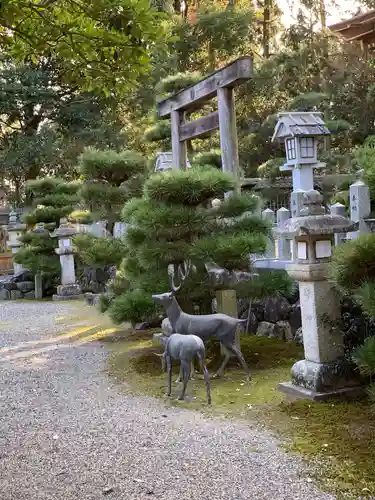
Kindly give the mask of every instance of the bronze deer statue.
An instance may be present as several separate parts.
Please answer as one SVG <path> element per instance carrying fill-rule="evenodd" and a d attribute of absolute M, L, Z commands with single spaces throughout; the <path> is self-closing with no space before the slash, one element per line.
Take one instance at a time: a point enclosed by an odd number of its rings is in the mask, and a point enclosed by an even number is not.
<path fill-rule="evenodd" d="M 205 341 L 215 336 L 224 348 L 225 356 L 221 365 L 215 376 L 223 376 L 225 368 L 232 354 L 236 356 L 240 362 L 249 380 L 251 379 L 250 372 L 246 362 L 241 351 L 236 344 L 236 332 L 238 325 L 247 323 L 247 319 L 242 320 L 220 313 L 204 315 L 193 315 L 183 312 L 176 299 L 175 295 L 181 288 L 193 267 L 191 261 L 188 261 L 183 264 L 178 266 L 178 272 L 180 279 L 179 285 L 175 285 L 174 278 L 175 273 L 173 265 L 168 266 L 168 272 L 171 289 L 170 292 L 151 296 L 154 302 L 163 305 L 166 310 L 173 332 L 185 335 L 195 335 Z"/>

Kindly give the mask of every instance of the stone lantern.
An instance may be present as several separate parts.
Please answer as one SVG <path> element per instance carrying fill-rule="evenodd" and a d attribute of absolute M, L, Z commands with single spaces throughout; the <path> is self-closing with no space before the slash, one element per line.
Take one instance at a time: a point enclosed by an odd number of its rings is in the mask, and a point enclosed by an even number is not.
<path fill-rule="evenodd" d="M 340 300 L 328 278 L 328 272 L 334 241 L 334 235 L 356 230 L 358 224 L 341 215 L 325 214 L 321 194 L 313 189 L 304 194 L 304 205 L 300 217 L 288 219 L 276 232 L 285 236 L 294 237 L 297 250 L 296 262 L 285 266 L 288 274 L 299 283 L 300 301 L 302 320 L 302 328 L 305 359 L 296 363 L 292 369 L 292 382 L 279 384 L 279 390 L 298 398 L 308 398 L 316 400 L 326 399 L 335 396 L 358 392 L 359 382 L 344 359 L 343 335 L 339 330 L 338 323 L 340 319 Z"/>
<path fill-rule="evenodd" d="M 9 222 L 7 227 L 8 237 L 8 245 L 12 252 L 13 257 L 22 246 L 20 239 L 20 237 L 26 229 L 26 224 L 20 223 L 18 215 L 16 212 L 11 212 L 9 215 Z M 22 264 L 18 264 L 14 261 L 13 263 L 14 274 L 16 275 L 24 271 L 24 268 Z"/>
<path fill-rule="evenodd" d="M 278 115 L 279 120 L 276 125 L 272 139 L 272 141 L 279 140 L 283 140 L 285 144 L 286 158 L 286 163 L 280 167 L 280 171 L 292 171 L 293 185 L 293 191 L 291 197 L 291 211 L 292 217 L 299 216 L 302 205 L 302 201 L 304 192 L 314 189 L 313 170 L 325 167 L 324 163 L 319 162 L 318 157 L 318 141 L 320 137 L 330 135 L 330 132 L 324 123 L 321 113 L 313 112 L 283 112 Z"/>
<path fill-rule="evenodd" d="M 53 300 L 69 300 L 83 298 L 79 284 L 76 281 L 74 261 L 74 254 L 72 240 L 73 235 L 76 234 L 76 230 L 68 224 L 66 219 L 61 219 L 59 228 L 57 228 L 50 236 L 58 238 L 58 248 L 55 249 L 56 254 L 60 256 L 61 272 L 61 284 L 57 288 L 57 294 L 53 295 Z"/>

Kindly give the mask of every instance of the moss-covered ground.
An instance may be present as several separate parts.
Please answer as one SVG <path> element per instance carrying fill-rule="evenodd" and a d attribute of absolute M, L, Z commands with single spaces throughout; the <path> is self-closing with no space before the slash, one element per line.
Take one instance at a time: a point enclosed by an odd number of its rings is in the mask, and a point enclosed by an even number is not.
<path fill-rule="evenodd" d="M 252 372 L 252 380 L 250 384 L 246 382 L 242 371 L 234 360 L 228 368 L 225 379 L 211 379 L 213 405 L 209 408 L 205 401 L 205 390 L 203 381 L 198 373 L 196 380 L 189 382 L 186 401 L 181 406 L 209 413 L 247 419 L 273 430 L 284 438 L 286 451 L 300 453 L 314 465 L 313 469 L 323 487 L 336 493 L 339 498 L 375 498 L 375 421 L 372 409 L 367 400 L 349 403 L 339 402 L 313 403 L 309 401 L 287 402 L 276 389 L 278 382 L 290 380 L 290 368 L 294 362 L 302 357 L 302 349 L 295 344 L 253 336 L 244 336 L 241 340 L 241 348 Z M 138 393 L 143 393 L 165 399 L 166 373 L 161 373 L 161 361 L 154 353 L 161 353 L 161 348 L 153 343 L 149 332 L 141 332 L 118 339 L 114 342 L 108 338 L 111 351 L 108 368 L 109 375 L 114 377 L 118 383 L 125 383 Z M 208 348 L 207 359 L 210 372 L 216 368 L 219 361 L 219 346 L 212 343 Z M 170 403 L 174 405 L 180 388 L 174 383 Z M 177 378 L 178 369 L 177 365 L 174 370 Z"/>

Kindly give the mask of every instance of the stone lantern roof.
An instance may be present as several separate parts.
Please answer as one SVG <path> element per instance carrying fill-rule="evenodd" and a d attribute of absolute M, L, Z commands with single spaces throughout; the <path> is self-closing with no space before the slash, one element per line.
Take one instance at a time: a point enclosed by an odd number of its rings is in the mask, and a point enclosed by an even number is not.
<path fill-rule="evenodd" d="M 346 217 L 338 215 L 326 214 L 324 206 L 322 205 L 323 197 L 317 190 L 310 190 L 305 193 L 304 198 L 304 207 L 301 211 L 301 216 L 288 219 L 282 226 L 276 229 L 276 233 L 281 235 L 295 237 L 306 235 L 319 235 L 351 232 L 358 230 L 358 222 L 354 222 Z"/>
<path fill-rule="evenodd" d="M 272 138 L 272 142 L 278 139 L 284 139 L 288 137 L 315 136 L 330 135 L 330 130 L 326 127 L 322 117 L 322 113 L 318 112 L 283 112 L 278 114 L 279 119 L 276 125 L 274 133 Z"/>
<path fill-rule="evenodd" d="M 61 238 L 66 237 L 70 237 L 76 234 L 77 233 L 76 229 L 68 224 L 67 219 L 60 219 L 60 225 L 52 234 L 51 232 L 51 237 L 56 237 Z"/>

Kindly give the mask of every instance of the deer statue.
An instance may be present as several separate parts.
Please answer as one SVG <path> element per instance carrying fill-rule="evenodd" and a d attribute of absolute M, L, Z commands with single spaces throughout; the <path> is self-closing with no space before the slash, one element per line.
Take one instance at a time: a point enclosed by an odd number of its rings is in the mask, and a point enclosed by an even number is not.
<path fill-rule="evenodd" d="M 182 374 L 183 387 L 180 395 L 179 400 L 184 400 L 186 390 L 190 375 L 191 366 L 195 358 L 199 360 L 204 377 L 206 387 L 207 401 L 211 405 L 211 396 L 209 376 L 205 361 L 205 347 L 203 341 L 199 337 L 192 335 L 183 335 L 174 333 L 169 336 L 162 334 L 153 334 L 153 339 L 158 340 L 164 346 L 165 350 L 161 356 L 162 360 L 162 369 L 164 370 L 166 364 L 168 375 L 168 387 L 167 396 L 171 396 L 172 360 L 180 361 L 181 365 L 180 370 Z"/>
<path fill-rule="evenodd" d="M 180 289 L 192 269 L 192 264 L 190 260 L 178 266 L 178 272 L 180 279 L 180 284 L 176 286 L 174 280 L 174 265 L 168 266 L 168 272 L 171 289 L 171 291 L 166 293 L 153 295 L 152 300 L 156 303 L 163 305 L 166 310 L 173 332 L 185 335 L 195 335 L 205 341 L 215 336 L 224 348 L 225 356 L 223 361 L 219 369 L 215 375 L 220 377 L 224 375 L 224 370 L 232 354 L 236 356 L 240 362 L 249 380 L 251 379 L 250 372 L 242 353 L 236 344 L 236 332 L 238 325 L 247 323 L 247 319 L 242 320 L 220 313 L 204 315 L 193 315 L 183 312 L 176 299 L 175 295 Z"/>

